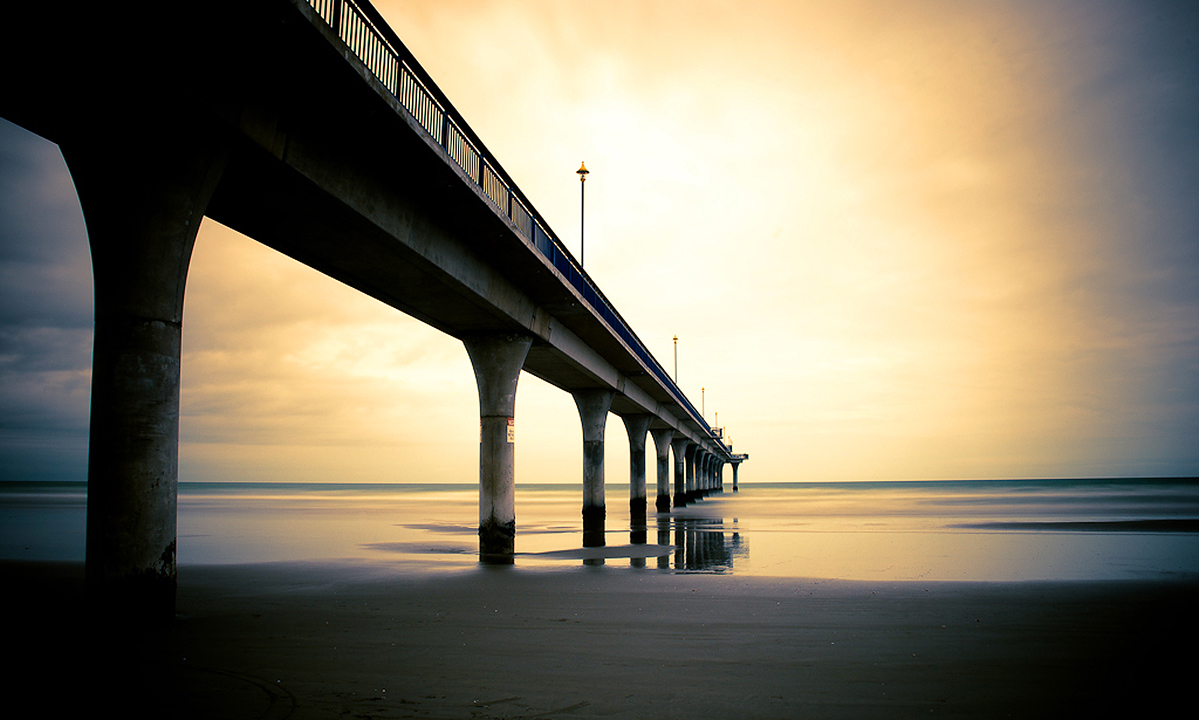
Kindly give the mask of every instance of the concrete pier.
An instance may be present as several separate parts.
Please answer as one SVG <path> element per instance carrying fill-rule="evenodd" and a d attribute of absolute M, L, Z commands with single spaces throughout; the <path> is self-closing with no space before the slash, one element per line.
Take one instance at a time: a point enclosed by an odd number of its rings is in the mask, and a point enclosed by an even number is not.
<path fill-rule="evenodd" d="M 583 439 L 583 543 L 585 547 L 599 547 L 605 545 L 605 518 L 606 514 L 604 486 L 604 442 L 607 416 L 615 395 L 614 391 L 606 389 L 583 389 L 571 392 L 581 419 Z"/>
<path fill-rule="evenodd" d="M 685 437 L 677 436 L 671 442 L 675 462 L 674 485 L 674 500 L 673 504 L 675 508 L 685 507 L 688 503 L 686 491 L 686 458 L 689 448 L 694 447 L 691 441 Z"/>
<path fill-rule="evenodd" d="M 496 334 L 466 338 L 464 342 L 473 366 L 479 394 L 480 421 L 479 472 L 479 550 L 481 562 L 503 564 L 512 562 L 515 549 L 515 399 L 519 375 L 531 344 L 528 336 Z"/>
<path fill-rule="evenodd" d="M 174 612 L 181 330 L 186 277 L 197 230 L 204 216 L 464 342 L 474 368 L 480 400 L 479 559 L 511 563 L 515 550 L 514 394 L 522 370 L 575 397 L 584 427 L 584 544 L 604 545 L 604 433 L 606 414 L 653 415 L 655 425 L 674 429 L 659 439 L 658 509 L 670 510 L 669 449 L 675 450 L 675 506 L 688 504 L 686 457 L 697 445 L 722 457 L 729 452 L 508 174 L 369 2 L 355 5 L 364 23 L 341 21 L 342 3 L 213 1 L 181 8 L 135 3 L 137 23 L 103 5 L 65 13 L 54 3 L 17 3 L 5 15 L 9 27 L 52 29 L 56 50 L 46 53 L 45 32 L 9 32 L 0 47 L 8 72 L 0 115 L 59 145 L 75 182 L 89 233 L 95 281 L 95 332 L 92 380 L 86 561 L 87 585 L 108 607 L 147 617 Z M 642 464 L 629 501 L 644 508 L 644 432 L 640 432 Z"/>
<path fill-rule="evenodd" d="M 647 497 L 646 482 L 646 440 L 652 416 L 647 414 L 622 415 L 629 439 L 630 453 L 630 517 L 632 531 L 631 544 L 646 544 Z"/>
<path fill-rule="evenodd" d="M 684 495 L 687 503 L 694 503 L 697 499 L 696 490 L 695 469 L 696 455 L 699 450 L 699 446 L 694 443 L 689 443 L 684 455 L 685 465 Z"/>
<path fill-rule="evenodd" d="M 88 474 L 88 510 L 86 534 L 86 583 L 95 603 L 106 611 L 142 616 L 173 616 L 176 587 L 176 545 L 180 364 L 183 302 L 187 271 L 198 227 L 224 164 L 219 144 L 192 136 L 185 150 L 170 146 L 167 138 L 111 135 L 99 139 L 83 134 L 62 139 L 60 146 L 75 183 L 86 222 L 93 265 L 95 312 Z"/>
<path fill-rule="evenodd" d="M 656 453 L 656 510 L 660 513 L 668 513 L 671 507 L 670 492 L 670 457 L 671 443 L 675 432 L 669 428 L 651 430 L 655 445 Z"/>

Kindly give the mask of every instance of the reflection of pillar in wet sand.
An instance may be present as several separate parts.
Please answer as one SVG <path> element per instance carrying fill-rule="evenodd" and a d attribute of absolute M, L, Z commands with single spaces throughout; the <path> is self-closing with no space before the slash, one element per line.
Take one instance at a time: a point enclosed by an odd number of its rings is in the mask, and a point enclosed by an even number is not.
<path fill-rule="evenodd" d="M 657 544 L 663 546 L 670 545 L 670 520 L 668 516 L 660 515 L 657 522 Z M 670 560 L 668 555 L 664 554 L 659 556 L 657 565 L 659 569 L 668 569 Z"/>

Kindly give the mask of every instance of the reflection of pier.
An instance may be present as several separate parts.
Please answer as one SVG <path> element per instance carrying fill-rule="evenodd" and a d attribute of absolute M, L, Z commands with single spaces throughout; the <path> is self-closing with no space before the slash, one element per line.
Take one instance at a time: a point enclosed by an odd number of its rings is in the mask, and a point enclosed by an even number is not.
<path fill-rule="evenodd" d="M 677 571 L 708 572 L 722 572 L 732 570 L 735 557 L 745 557 L 748 553 L 748 546 L 734 528 L 731 533 L 722 519 L 700 518 L 683 518 L 664 515 L 658 517 L 658 545 L 674 544 L 674 554 L 658 557 L 658 568 L 669 569 L 673 559 L 673 569 Z"/>
<path fill-rule="evenodd" d="M 647 528 L 643 525 L 632 525 L 630 533 L 631 544 L 620 546 L 584 546 L 578 549 L 536 554 L 542 557 L 580 558 L 584 566 L 603 566 L 609 561 L 626 557 L 632 567 L 644 568 L 655 561 L 657 569 L 681 572 L 698 572 L 719 573 L 733 570 L 734 558 L 746 559 L 748 555 L 748 543 L 740 537 L 735 525 L 730 529 L 722 519 L 702 517 L 676 517 L 661 513 L 658 517 L 656 544 L 647 544 Z"/>

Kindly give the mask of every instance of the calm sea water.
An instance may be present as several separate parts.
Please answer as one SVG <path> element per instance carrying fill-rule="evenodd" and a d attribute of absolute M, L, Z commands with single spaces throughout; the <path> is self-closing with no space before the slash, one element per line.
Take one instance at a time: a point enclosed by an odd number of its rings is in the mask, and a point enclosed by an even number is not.
<path fill-rule="evenodd" d="M 630 523 L 627 485 L 608 484 L 606 548 L 582 549 L 581 488 L 577 485 L 517 486 L 517 565 L 549 569 L 583 564 L 632 569 L 868 580 L 984 580 L 1180 578 L 1199 576 L 1199 480 L 1108 479 L 843 483 L 745 483 L 739 492 L 716 495 L 666 515 L 651 512 L 644 527 Z M 178 558 L 180 565 L 293 561 L 335 561 L 369 563 L 386 571 L 452 572 L 476 566 L 477 491 L 473 485 L 184 483 L 179 487 Z M 83 560 L 86 515 L 86 485 L 5 483 L 0 484 L 0 557 L 8 559 Z"/>

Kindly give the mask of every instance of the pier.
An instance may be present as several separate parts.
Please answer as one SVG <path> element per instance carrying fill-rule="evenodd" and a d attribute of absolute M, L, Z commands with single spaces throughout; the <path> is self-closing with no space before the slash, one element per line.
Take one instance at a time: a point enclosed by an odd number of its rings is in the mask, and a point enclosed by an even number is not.
<path fill-rule="evenodd" d="M 643 524 L 647 506 L 646 435 L 652 435 L 656 452 L 656 512 L 666 512 L 723 490 L 723 467 L 744 461 L 703 418 L 375 9 L 366 0 L 214 0 L 186 5 L 139 2 L 62 11 L 51 3 L 26 3 L 9 11 L 1 51 L 10 76 L 0 97 L 0 115 L 58 144 L 76 185 L 88 230 L 95 286 L 95 322 L 88 473 L 87 584 L 103 600 L 162 614 L 174 610 L 180 363 L 182 312 L 189 261 L 201 218 L 207 216 L 462 341 L 474 368 L 479 395 L 479 554 L 483 562 L 512 563 L 515 537 L 515 397 L 522 370 L 572 395 L 579 411 L 583 442 L 582 507 L 585 546 L 603 546 L 606 512 L 604 451 L 608 415 L 622 417 L 631 447 L 629 513 Z"/>

